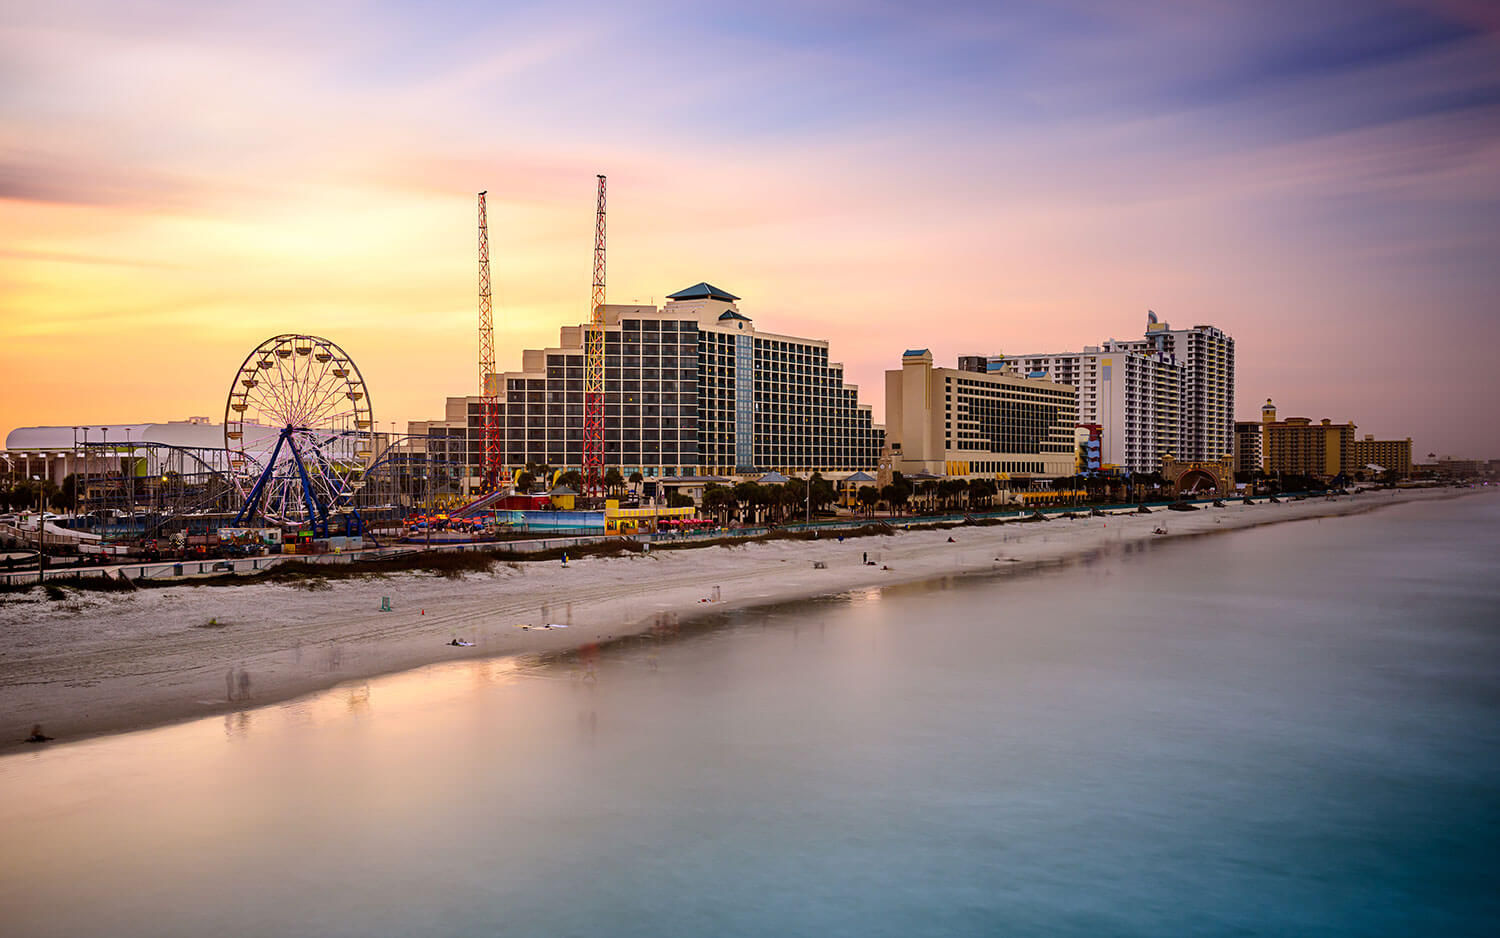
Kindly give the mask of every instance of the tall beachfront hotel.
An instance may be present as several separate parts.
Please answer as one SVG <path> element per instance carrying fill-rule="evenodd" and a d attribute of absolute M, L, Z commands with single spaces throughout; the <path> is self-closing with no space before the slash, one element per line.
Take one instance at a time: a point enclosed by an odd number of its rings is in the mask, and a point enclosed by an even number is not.
<path fill-rule="evenodd" d="M 1134 473 L 1160 470 L 1162 457 L 1176 454 L 1180 447 L 1183 367 L 1169 355 L 1151 350 L 1138 350 L 1113 342 L 1076 352 L 981 358 L 966 355 L 960 365 L 974 370 L 994 370 L 1025 377 L 1048 379 L 1077 388 L 1078 423 L 1100 427 L 1100 459 L 1103 464 L 1122 467 Z"/>
<path fill-rule="evenodd" d="M 870 406 L 859 404 L 857 387 L 843 382 L 843 365 L 830 359 L 828 342 L 759 331 L 737 305 L 740 298 L 703 282 L 670 295 L 665 305 L 606 305 L 605 466 L 650 476 L 818 471 L 838 475 L 875 470 L 883 442 L 883 429 L 873 424 Z M 500 424 L 503 462 L 511 469 L 533 463 L 575 468 L 582 466 L 584 390 L 584 326 L 563 327 L 557 348 L 524 350 L 520 371 L 497 375 L 502 397 Z M 448 398 L 444 420 L 411 422 L 408 430 L 435 455 L 469 467 L 469 478 L 476 483 L 483 454 L 483 418 L 479 396 Z"/>
<path fill-rule="evenodd" d="M 1145 339 L 1120 344 L 1133 349 L 1169 355 L 1182 364 L 1180 450 L 1175 455 L 1182 461 L 1216 461 L 1235 452 L 1235 340 L 1219 328 L 1209 325 L 1196 325 L 1188 329 L 1174 330 L 1166 323 L 1160 322 L 1154 312 L 1149 312 Z"/>
<path fill-rule="evenodd" d="M 1101 461 L 1136 472 L 1158 471 L 1164 456 L 1171 455 L 1182 461 L 1216 461 L 1234 452 L 1234 339 L 1209 324 L 1176 331 L 1149 313 L 1145 339 L 1110 342 L 1073 352 L 980 357 L 971 355 L 960 360 L 966 368 L 1048 378 L 1077 387 L 1079 422 L 1101 427 Z"/>

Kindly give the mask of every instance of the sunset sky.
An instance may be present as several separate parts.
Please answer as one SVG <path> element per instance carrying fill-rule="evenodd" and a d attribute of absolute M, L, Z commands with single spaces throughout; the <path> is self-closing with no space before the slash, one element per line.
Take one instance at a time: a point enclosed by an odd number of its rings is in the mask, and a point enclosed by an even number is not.
<path fill-rule="evenodd" d="M 475 192 L 488 188 L 500 368 L 587 316 L 595 172 L 609 174 L 609 300 L 649 302 L 702 279 L 735 293 L 761 329 L 826 339 L 881 419 L 883 374 L 907 347 L 928 346 L 944 364 L 964 352 L 1055 352 L 1141 334 L 1148 307 L 1177 327 L 1211 322 L 1237 339 L 1239 416 L 1252 420 L 1268 395 L 1284 414 L 1355 421 L 1361 433 L 1414 438 L 1415 454 L 1500 457 L 1500 6 L 1485 1 L 1303 0 L 926 4 L 830 2 L 537 4 L 358 2 L 224 4 L 0 1 L 0 435 L 17 425 L 128 422 L 222 414 L 229 381 L 259 340 L 289 330 L 325 335 L 349 351 L 363 370 L 380 424 L 441 416 L 444 398 L 477 388 Z"/>

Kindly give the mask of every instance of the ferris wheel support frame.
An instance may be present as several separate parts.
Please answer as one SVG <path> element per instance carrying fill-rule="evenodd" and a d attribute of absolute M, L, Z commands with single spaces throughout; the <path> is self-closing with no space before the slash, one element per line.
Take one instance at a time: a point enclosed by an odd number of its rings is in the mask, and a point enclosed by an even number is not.
<path fill-rule="evenodd" d="M 292 455 L 300 479 L 302 496 L 315 537 L 328 537 L 330 532 L 328 508 L 317 499 L 301 452 L 293 438 L 296 428 L 289 426 L 280 431 L 277 442 L 266 464 L 235 518 L 232 526 L 240 527 L 260 510 L 260 503 L 264 496 L 267 484 L 276 474 L 276 460 L 283 445 L 287 446 Z M 364 525 L 356 507 L 350 506 L 348 517 L 349 526 L 348 533 L 355 534 L 362 533 Z"/>
<path fill-rule="evenodd" d="M 233 520 L 236 526 L 248 524 L 259 515 L 268 525 L 301 527 L 320 539 L 336 532 L 361 535 L 366 524 L 354 506 L 370 456 L 375 426 L 367 392 L 355 361 L 335 343 L 318 336 L 287 333 L 263 341 L 244 360 L 231 386 L 225 412 L 225 448 L 232 470 L 249 470 L 233 477 L 242 499 Z"/>

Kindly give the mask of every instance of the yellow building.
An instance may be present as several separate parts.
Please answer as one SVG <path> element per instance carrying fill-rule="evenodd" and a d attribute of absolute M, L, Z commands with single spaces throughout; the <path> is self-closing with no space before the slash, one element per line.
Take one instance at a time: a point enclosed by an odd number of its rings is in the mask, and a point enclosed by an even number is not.
<path fill-rule="evenodd" d="M 1334 424 L 1326 418 L 1316 425 L 1309 418 L 1291 417 L 1278 422 L 1275 405 L 1268 399 L 1262 409 L 1262 455 L 1264 470 L 1269 473 L 1330 477 L 1358 468 L 1354 455 L 1354 423 Z"/>
<path fill-rule="evenodd" d="M 608 499 L 606 503 L 605 518 L 605 533 L 625 535 L 656 532 L 661 522 L 669 519 L 684 520 L 692 518 L 695 514 L 695 508 L 690 506 L 674 508 L 664 507 L 621 508 L 617 499 Z"/>
<path fill-rule="evenodd" d="M 1356 469 L 1365 469 L 1372 465 L 1377 465 L 1388 471 L 1396 478 L 1409 477 L 1412 471 L 1411 438 L 1400 440 L 1377 440 L 1371 435 L 1367 434 L 1363 439 L 1354 441 L 1353 448 L 1353 462 Z"/>

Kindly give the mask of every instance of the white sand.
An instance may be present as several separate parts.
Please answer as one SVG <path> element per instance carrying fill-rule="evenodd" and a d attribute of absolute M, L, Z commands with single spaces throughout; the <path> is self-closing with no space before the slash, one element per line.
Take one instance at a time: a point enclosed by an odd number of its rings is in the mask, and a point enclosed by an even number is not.
<path fill-rule="evenodd" d="M 1234 501 L 1223 508 L 1005 525 L 810 542 L 780 541 L 736 547 L 657 551 L 628 557 L 503 565 L 455 580 L 422 573 L 323 583 L 321 589 L 275 584 L 228 587 L 172 587 L 128 593 L 71 593 L 67 600 L 48 601 L 40 590 L 0 596 L 0 750 L 18 745 L 36 722 L 59 741 L 185 719 L 283 700 L 347 681 L 462 657 L 550 653 L 646 631 L 673 618 L 954 574 L 1024 569 L 1117 543 L 1155 537 L 1152 530 L 1164 526 L 1170 537 L 1217 532 L 1261 524 L 1365 511 L 1400 501 L 1454 496 L 1450 489 L 1246 505 Z M 518 629 L 521 625 L 568 624 L 567 629 Z M 865 551 L 881 559 L 877 566 L 861 565 Z M 378 612 L 383 596 L 390 597 L 394 612 Z M 453 637 L 473 642 L 473 647 L 451 647 Z M 721 601 L 704 604 L 717 585 Z"/>

